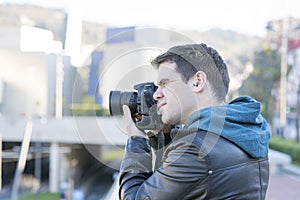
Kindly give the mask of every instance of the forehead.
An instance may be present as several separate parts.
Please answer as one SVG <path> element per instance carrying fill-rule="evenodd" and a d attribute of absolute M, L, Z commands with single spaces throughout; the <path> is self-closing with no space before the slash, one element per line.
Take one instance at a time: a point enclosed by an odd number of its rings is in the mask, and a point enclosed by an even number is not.
<path fill-rule="evenodd" d="M 158 70 L 158 79 L 174 77 L 175 76 L 179 76 L 179 77 L 181 76 L 177 70 L 176 69 L 177 66 L 175 62 L 164 62 L 160 64 Z"/>

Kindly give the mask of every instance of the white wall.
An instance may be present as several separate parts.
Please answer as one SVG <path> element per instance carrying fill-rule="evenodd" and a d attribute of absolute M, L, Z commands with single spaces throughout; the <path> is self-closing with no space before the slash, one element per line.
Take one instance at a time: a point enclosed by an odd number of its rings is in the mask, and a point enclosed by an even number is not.
<path fill-rule="evenodd" d="M 20 28 L 15 26 L 7 26 L 1 25 L 0 28 L 0 48 L 13 49 L 19 49 L 20 47 Z"/>
<path fill-rule="evenodd" d="M 147 82 L 156 82 L 156 70 L 151 66 L 150 61 L 158 55 L 163 53 L 171 47 L 180 44 L 192 43 L 191 39 L 177 32 L 171 30 L 156 28 L 145 28 L 139 27 L 135 29 L 135 41 L 129 42 L 102 45 L 102 49 L 104 50 L 104 59 L 100 69 L 99 77 L 100 83 L 100 94 L 103 99 L 103 106 L 108 108 L 109 98 L 109 93 L 111 90 L 134 91 L 133 86 L 138 83 Z"/>
<path fill-rule="evenodd" d="M 47 107 L 47 76 L 46 72 L 47 62 L 47 56 L 43 53 L 23 53 L 19 51 L 15 50 L 7 50 L 0 49 L 0 58 L 1 62 L 0 69 L 0 77 L 5 83 L 5 89 L 3 99 L 2 112 L 9 114 L 34 115 L 46 115 Z"/>

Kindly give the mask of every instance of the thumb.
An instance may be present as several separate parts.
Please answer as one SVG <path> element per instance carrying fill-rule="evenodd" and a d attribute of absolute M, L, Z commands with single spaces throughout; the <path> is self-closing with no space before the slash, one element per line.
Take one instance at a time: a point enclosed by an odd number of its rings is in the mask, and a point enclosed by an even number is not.
<path fill-rule="evenodd" d="M 131 118 L 131 112 L 128 106 L 127 105 L 123 105 L 122 107 L 124 116 L 126 118 Z"/>
<path fill-rule="evenodd" d="M 125 127 L 125 128 L 127 135 L 132 136 L 136 136 L 145 137 L 145 138 L 147 137 L 142 131 L 138 129 L 133 121 L 131 116 L 131 112 L 128 106 L 126 105 L 124 105 L 122 106 L 123 110 L 123 119 Z"/>
<path fill-rule="evenodd" d="M 134 123 L 132 119 L 130 108 L 126 105 L 124 105 L 122 106 L 123 110 L 123 119 L 125 122 L 125 123 L 129 125 L 129 124 L 133 124 Z"/>

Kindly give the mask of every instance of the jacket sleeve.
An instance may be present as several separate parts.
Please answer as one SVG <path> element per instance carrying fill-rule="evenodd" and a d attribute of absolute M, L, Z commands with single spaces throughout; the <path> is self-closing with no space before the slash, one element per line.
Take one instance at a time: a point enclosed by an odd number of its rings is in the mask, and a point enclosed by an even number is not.
<path fill-rule="evenodd" d="M 153 172 L 152 169 L 152 162 L 151 149 L 148 140 L 144 138 L 130 137 L 127 142 L 125 154 L 120 169 L 120 177 L 119 181 L 120 185 L 119 191 L 120 199 L 167 199 L 183 199 L 189 192 L 197 187 L 197 194 L 205 193 L 205 189 L 204 185 L 208 176 L 208 171 L 205 159 L 201 156 L 200 149 L 197 145 L 184 141 L 178 142 L 174 145 L 170 145 L 166 150 L 162 164 L 162 166 Z M 198 186 L 202 184 L 202 188 Z"/>

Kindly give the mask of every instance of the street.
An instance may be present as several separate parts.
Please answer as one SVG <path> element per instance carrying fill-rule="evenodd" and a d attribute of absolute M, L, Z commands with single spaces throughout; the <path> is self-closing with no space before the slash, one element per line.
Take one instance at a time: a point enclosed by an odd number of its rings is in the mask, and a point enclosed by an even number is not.
<path fill-rule="evenodd" d="M 286 173 L 276 172 L 278 173 L 271 173 L 269 183 L 269 187 L 267 193 L 266 200 L 293 200 L 300 199 L 300 177 L 293 176 Z"/>

